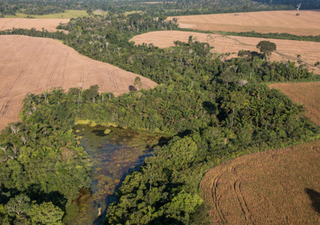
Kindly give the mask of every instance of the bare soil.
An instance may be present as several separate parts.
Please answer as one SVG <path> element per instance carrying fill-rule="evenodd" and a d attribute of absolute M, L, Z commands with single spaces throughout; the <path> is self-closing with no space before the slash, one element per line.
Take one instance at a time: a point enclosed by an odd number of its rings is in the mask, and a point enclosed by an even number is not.
<path fill-rule="evenodd" d="M 320 224 L 320 166 L 319 162 L 320 156 L 320 140 L 314 142 L 297 145 L 291 148 L 247 155 L 231 160 L 208 171 L 201 181 L 200 187 L 205 203 L 211 206 L 210 215 L 217 224 Z"/>
<path fill-rule="evenodd" d="M 15 28 L 30 29 L 34 28 L 37 30 L 42 30 L 42 28 L 43 28 L 51 32 L 56 31 L 57 31 L 56 27 L 61 23 L 67 23 L 71 20 L 69 19 L 37 19 L 17 18 L 0 18 L 0 30 L 3 30 Z"/>
<path fill-rule="evenodd" d="M 51 39 L 22 36 L 13 36 L 0 36 L 0 131 L 10 122 L 18 121 L 18 114 L 22 108 L 22 101 L 28 92 L 38 94 L 54 87 L 61 87 L 66 90 L 72 87 L 78 87 L 78 83 L 82 82 L 82 87 L 86 89 L 93 85 L 99 85 L 100 91 L 107 92 L 112 92 L 117 96 L 129 91 L 129 86 L 133 85 L 135 77 L 140 75 L 125 71 L 109 64 L 93 60 L 81 55 L 73 49 L 64 45 L 59 41 Z M 140 76 L 144 88 L 148 89 L 154 87 L 156 83 L 144 77 Z"/>
<path fill-rule="evenodd" d="M 173 42 L 177 40 L 187 42 L 189 36 L 192 36 L 202 42 L 208 42 L 211 46 L 215 46 L 212 52 L 217 52 L 221 54 L 228 53 L 233 53 L 228 57 L 236 57 L 239 50 L 259 51 L 255 46 L 262 40 L 268 40 L 275 43 L 277 46 L 277 51 L 273 53 L 270 60 L 275 61 L 282 61 L 284 60 L 297 61 L 297 55 L 301 55 L 301 60 L 306 64 L 310 71 L 314 71 L 315 73 L 320 74 L 320 66 L 314 67 L 315 62 L 320 61 L 320 43 L 316 42 L 298 41 L 274 39 L 253 38 L 249 37 L 230 36 L 226 36 L 218 34 L 209 34 L 193 32 L 175 31 L 156 31 L 135 36 L 129 41 L 134 41 L 137 45 L 144 43 L 153 43 L 156 47 L 165 48 L 174 46 Z"/>
<path fill-rule="evenodd" d="M 267 85 L 271 88 L 280 89 L 283 93 L 287 95 L 296 103 L 301 103 L 306 106 L 305 107 L 306 112 L 305 116 L 310 117 L 312 122 L 318 126 L 320 126 L 320 82 L 303 82 L 299 83 L 283 83 L 273 84 Z"/>
<path fill-rule="evenodd" d="M 201 30 L 222 31 L 231 31 L 238 32 L 253 31 L 265 33 L 289 33 L 299 35 L 320 35 L 320 28 L 319 24 L 320 18 L 320 10 L 301 10 L 299 16 L 295 16 L 297 11 L 292 10 L 290 11 L 266 11 L 260 12 L 238 13 L 216 14 L 184 16 L 176 16 L 181 28 L 189 28 Z M 171 19 L 175 17 L 170 17 L 167 19 Z"/>

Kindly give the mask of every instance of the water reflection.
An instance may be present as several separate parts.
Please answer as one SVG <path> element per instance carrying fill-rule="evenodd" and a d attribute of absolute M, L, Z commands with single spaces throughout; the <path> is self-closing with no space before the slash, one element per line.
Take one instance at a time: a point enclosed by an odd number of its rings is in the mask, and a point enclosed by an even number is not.
<path fill-rule="evenodd" d="M 115 193 L 124 179 L 126 175 L 134 170 L 138 170 L 145 158 L 152 154 L 150 147 L 158 143 L 160 136 L 152 134 L 137 132 L 129 129 L 109 128 L 112 132 L 106 135 L 104 132 L 106 128 L 102 127 L 92 127 L 78 125 L 75 128 L 77 135 L 82 136 L 80 142 L 90 156 L 93 164 L 92 173 L 92 182 L 90 190 L 82 190 L 79 195 L 67 209 L 67 214 L 64 219 L 64 222 L 71 225 L 103 224 L 106 212 L 107 206 L 116 200 Z M 101 209 L 101 217 L 98 216 Z"/>

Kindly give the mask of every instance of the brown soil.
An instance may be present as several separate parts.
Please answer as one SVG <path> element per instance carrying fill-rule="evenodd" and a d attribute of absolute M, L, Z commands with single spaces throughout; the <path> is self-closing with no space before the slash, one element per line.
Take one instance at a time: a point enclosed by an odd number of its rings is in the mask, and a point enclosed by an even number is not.
<path fill-rule="evenodd" d="M 1 18 L 0 21 L 0 30 L 3 30 L 15 28 L 18 29 L 18 28 L 27 29 L 35 28 L 37 30 L 42 30 L 42 28 L 44 28 L 50 32 L 58 30 L 56 28 L 59 24 L 60 23 L 67 23 L 71 20 L 67 19 L 37 19 L 17 18 Z"/>
<path fill-rule="evenodd" d="M 4 128 L 8 122 L 18 121 L 18 114 L 22 108 L 22 101 L 28 92 L 38 94 L 53 87 L 61 87 L 66 90 L 72 87 L 78 87 L 78 83 L 81 82 L 84 89 L 88 88 L 92 85 L 99 85 L 100 91 L 107 92 L 113 92 L 116 96 L 129 91 L 129 85 L 133 85 L 135 77 L 139 75 L 129 72 L 127 72 L 109 64 L 93 60 L 81 55 L 73 49 L 64 45 L 57 40 L 22 36 L 13 36 L 0 36 L 0 130 Z M 149 89 L 154 87 L 156 83 L 146 78 L 140 76 L 143 84 L 143 88 Z"/>
<path fill-rule="evenodd" d="M 233 36 L 225 36 L 218 34 L 209 34 L 193 32 L 175 31 L 156 31 L 135 36 L 129 41 L 133 41 L 137 44 L 148 43 L 152 43 L 156 46 L 163 48 L 174 46 L 173 42 L 177 40 L 187 42 L 189 36 L 195 37 L 198 41 L 207 42 L 212 46 L 214 46 L 213 52 L 224 53 L 234 53 L 229 56 L 232 57 L 236 57 L 239 50 L 259 51 L 255 46 L 262 40 L 268 40 L 277 44 L 277 52 L 272 53 L 271 60 L 281 61 L 286 60 L 296 61 L 299 54 L 301 55 L 301 60 L 308 65 L 310 71 L 314 70 L 315 73 L 320 74 L 320 65 L 316 69 L 314 66 L 315 62 L 320 61 L 320 43 L 316 42 L 298 41 L 274 39 L 268 39 Z"/>
<path fill-rule="evenodd" d="M 300 83 L 283 83 L 273 84 L 267 85 L 271 88 L 280 89 L 283 93 L 287 95 L 296 103 L 301 103 L 305 105 L 306 112 L 306 116 L 311 118 L 311 121 L 318 126 L 320 126 L 320 82 L 304 82 Z"/>
<path fill-rule="evenodd" d="M 187 24 L 197 26 L 192 29 L 219 31 L 233 31 L 238 32 L 253 31 L 265 33 L 273 32 L 274 33 L 288 33 L 300 35 L 320 35 L 320 28 L 319 24 L 320 18 L 320 10 L 304 10 L 300 11 L 300 15 L 296 17 L 296 10 L 292 11 L 265 11 L 261 12 L 239 13 L 216 14 L 184 16 L 177 16 L 179 24 L 181 28 L 189 28 Z M 175 17 L 170 17 L 167 19 L 171 19 Z"/>
<path fill-rule="evenodd" d="M 200 186 L 203 198 L 208 205 L 213 207 L 209 214 L 213 217 L 216 224 L 320 224 L 320 166 L 319 162 L 320 156 L 320 140 L 310 143 L 297 145 L 291 148 L 247 155 L 231 160 L 208 171 L 202 180 Z"/>

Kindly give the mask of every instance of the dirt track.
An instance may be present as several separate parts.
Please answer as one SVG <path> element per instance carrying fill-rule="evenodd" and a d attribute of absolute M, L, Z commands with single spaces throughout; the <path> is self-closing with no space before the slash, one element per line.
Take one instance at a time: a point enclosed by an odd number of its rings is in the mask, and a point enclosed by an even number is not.
<path fill-rule="evenodd" d="M 0 36 L 0 130 L 4 128 L 8 122 L 18 121 L 18 114 L 22 107 L 22 102 L 27 92 L 38 94 L 53 87 L 61 87 L 66 90 L 72 87 L 78 87 L 78 83 L 81 82 L 83 88 L 88 88 L 92 85 L 99 85 L 100 91 L 107 92 L 113 92 L 116 96 L 129 91 L 129 85 L 133 85 L 136 74 L 122 70 L 109 64 L 93 60 L 81 55 L 73 49 L 64 45 L 57 40 L 42 38 L 37 38 L 22 36 Z M 156 83 L 144 77 L 140 76 L 143 84 L 143 88 L 153 88 Z"/>
<path fill-rule="evenodd" d="M 37 30 L 42 30 L 42 27 L 51 32 L 54 31 L 58 30 L 55 28 L 59 25 L 60 21 L 62 23 L 67 23 L 71 20 L 67 19 L 37 19 L 17 18 L 0 18 L 0 30 L 3 30 L 15 28 L 29 29 L 34 28 Z"/>
<path fill-rule="evenodd" d="M 301 10 L 299 16 L 296 16 L 296 11 L 266 11 L 260 12 L 238 13 L 215 14 L 203 15 L 181 16 L 176 16 L 181 28 L 189 28 L 201 30 L 222 31 L 233 31 L 238 32 L 253 31 L 265 33 L 289 33 L 299 35 L 320 35 L 320 28 L 319 24 L 320 18 L 320 10 Z M 175 17 L 170 17 L 167 19 L 171 19 Z"/>
<path fill-rule="evenodd" d="M 231 160 L 208 171 L 202 180 L 200 185 L 200 189 L 206 204 L 213 206 L 209 214 L 214 218 L 215 224 L 316 224 L 320 224 L 319 204 L 320 202 L 320 175 L 319 171 L 320 167 L 319 161 L 320 157 L 320 141 L 298 145 L 288 149 L 272 151 L 247 155 Z"/>
<path fill-rule="evenodd" d="M 236 57 L 239 50 L 259 51 L 255 46 L 262 40 L 268 40 L 277 44 L 277 52 L 273 53 L 272 54 L 271 60 L 280 61 L 285 60 L 296 61 L 299 54 L 301 55 L 301 60 L 308 64 L 309 70 L 314 70 L 315 73 L 320 74 L 320 67 L 315 68 L 313 65 L 318 61 L 320 61 L 320 43 L 316 42 L 296 41 L 288 40 L 268 39 L 233 36 L 223 36 L 219 34 L 209 34 L 193 32 L 177 31 L 156 31 L 135 36 L 129 41 L 134 41 L 136 44 L 151 43 L 158 47 L 163 48 L 174 46 L 173 42 L 176 40 L 187 42 L 189 36 L 196 37 L 197 40 L 203 42 L 207 42 L 212 46 L 214 46 L 213 52 L 224 53 L 234 53 L 229 56 L 232 57 Z"/>

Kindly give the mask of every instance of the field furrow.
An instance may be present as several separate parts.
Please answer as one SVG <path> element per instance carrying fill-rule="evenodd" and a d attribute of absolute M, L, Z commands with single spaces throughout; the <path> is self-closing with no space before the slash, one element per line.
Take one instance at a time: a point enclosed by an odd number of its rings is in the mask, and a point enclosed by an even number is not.
<path fill-rule="evenodd" d="M 319 194 L 320 188 L 320 174 L 314 172 L 320 170 L 319 158 L 320 160 L 320 139 L 318 141 L 297 145 L 287 149 L 275 150 L 247 155 L 234 159 L 215 167 L 207 172 L 200 184 L 200 189 L 204 200 L 207 205 L 211 205 L 211 210 L 209 215 L 213 216 L 214 224 L 320 224 L 320 219 L 319 208 L 317 208 L 318 200 L 313 198 L 314 192 Z"/>

